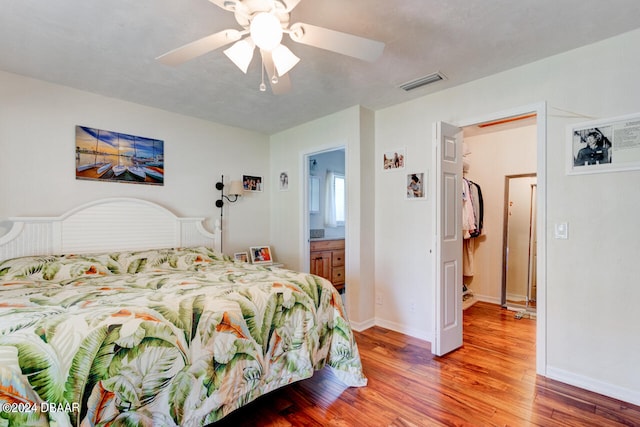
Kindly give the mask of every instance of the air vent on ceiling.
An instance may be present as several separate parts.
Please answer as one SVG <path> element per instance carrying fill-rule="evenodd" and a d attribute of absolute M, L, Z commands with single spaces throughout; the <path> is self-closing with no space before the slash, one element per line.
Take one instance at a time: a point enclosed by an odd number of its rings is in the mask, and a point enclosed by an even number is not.
<path fill-rule="evenodd" d="M 408 91 L 430 84 L 440 81 L 445 79 L 445 76 L 439 72 L 433 73 L 414 80 L 403 84 L 399 86 L 402 90 Z"/>

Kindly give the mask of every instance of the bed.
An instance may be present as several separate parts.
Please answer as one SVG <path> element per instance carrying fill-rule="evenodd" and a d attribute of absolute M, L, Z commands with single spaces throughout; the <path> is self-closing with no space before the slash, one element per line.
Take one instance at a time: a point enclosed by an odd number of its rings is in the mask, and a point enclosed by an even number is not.
<path fill-rule="evenodd" d="M 58 217 L 36 218 L 11 218 L 14 226 L 0 241 L 0 426 L 91 426 L 106 425 L 207 426 L 266 393 L 311 376 L 314 371 L 328 366 L 347 386 L 366 386 L 356 343 L 340 298 L 332 284 L 320 277 L 266 265 L 253 265 L 236 261 L 218 252 L 219 230 L 209 233 L 202 225 L 203 218 L 180 218 L 157 204 L 139 199 L 115 198 L 90 202 Z"/>

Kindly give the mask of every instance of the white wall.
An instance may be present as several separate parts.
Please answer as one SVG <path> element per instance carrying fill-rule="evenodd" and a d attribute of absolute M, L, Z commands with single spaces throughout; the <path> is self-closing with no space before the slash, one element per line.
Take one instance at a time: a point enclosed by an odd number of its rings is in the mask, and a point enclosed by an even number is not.
<path fill-rule="evenodd" d="M 584 116 L 608 118 L 640 111 L 640 54 L 640 30 L 627 34 L 377 112 L 376 117 L 376 150 L 378 159 L 384 151 L 403 146 L 407 148 L 407 172 L 427 170 L 431 163 L 432 127 L 439 120 L 455 123 L 471 123 L 474 118 L 546 100 L 548 110 L 546 157 L 546 181 L 547 230 L 539 230 L 547 239 L 546 257 L 547 277 L 539 277 L 539 288 L 546 285 L 546 372 L 551 377 L 640 404 L 640 377 L 637 366 L 640 343 L 637 329 L 640 322 L 640 311 L 634 307 L 640 298 L 640 264 L 636 260 L 640 247 L 637 222 L 640 194 L 637 190 L 640 171 L 574 176 L 565 175 L 565 127 L 585 120 Z M 376 320 L 404 331 L 414 331 L 417 336 L 432 336 L 434 327 L 433 317 L 434 291 L 429 250 L 433 247 L 432 198 L 421 204 L 402 200 L 402 174 L 384 172 L 378 169 L 376 173 L 376 293 L 384 297 L 383 306 L 376 306 Z M 569 240 L 553 240 L 553 224 L 569 222 Z M 420 302 L 420 313 L 406 312 L 412 300 Z"/>
<path fill-rule="evenodd" d="M 7 231 L 7 218 L 13 216 L 57 216 L 80 204 L 100 198 L 121 196 L 142 198 L 159 203 L 181 216 L 202 216 L 208 218 L 207 225 L 210 231 L 220 212 L 213 203 L 220 196 L 214 185 L 223 173 L 227 179 L 240 179 L 243 172 L 268 176 L 269 143 L 266 136 L 113 99 L 7 73 L 0 72 L 0 224 L 4 224 L 0 236 Z M 76 124 L 165 140 L 165 186 L 75 180 L 75 128 Z M 250 193 L 239 202 L 225 208 L 224 241 L 226 254 L 256 244 L 263 244 L 269 240 L 270 207 L 268 193 Z"/>
<path fill-rule="evenodd" d="M 306 201 L 305 184 L 305 155 L 339 147 L 345 147 L 347 198 L 347 225 L 345 229 L 346 258 L 346 300 L 349 317 L 356 329 L 361 329 L 373 323 L 373 224 L 374 212 L 373 208 L 374 186 L 372 175 L 373 127 L 373 113 L 360 107 L 354 107 L 271 136 L 271 176 L 278 176 L 282 170 L 289 170 L 289 192 L 272 191 L 272 206 L 271 239 L 272 245 L 278 248 L 279 260 L 289 267 L 303 271 L 309 271 L 307 238 L 304 234 L 308 218 L 303 214 Z"/>

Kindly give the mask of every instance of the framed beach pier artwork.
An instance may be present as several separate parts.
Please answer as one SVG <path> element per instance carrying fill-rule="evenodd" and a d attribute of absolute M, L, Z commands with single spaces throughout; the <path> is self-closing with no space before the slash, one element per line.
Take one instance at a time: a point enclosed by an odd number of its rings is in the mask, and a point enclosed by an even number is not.
<path fill-rule="evenodd" d="M 76 144 L 75 157 L 76 179 L 148 184 L 149 185 L 164 185 L 164 141 L 160 140 L 82 126 L 76 126 Z"/>

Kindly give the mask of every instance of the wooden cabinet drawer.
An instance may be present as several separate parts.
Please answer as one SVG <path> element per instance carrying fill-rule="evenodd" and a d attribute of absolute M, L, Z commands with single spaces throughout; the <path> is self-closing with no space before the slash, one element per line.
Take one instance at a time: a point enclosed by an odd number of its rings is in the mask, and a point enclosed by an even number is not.
<path fill-rule="evenodd" d="M 344 240 L 310 240 L 310 250 L 313 251 L 336 250 L 344 250 L 345 245 L 344 244 Z"/>
<path fill-rule="evenodd" d="M 345 264 L 345 251 L 343 250 L 334 250 L 336 251 L 332 251 L 332 266 L 335 267 L 340 266 L 344 266 Z"/>
<path fill-rule="evenodd" d="M 339 284 L 343 284 L 345 280 L 345 268 L 344 266 L 338 267 L 333 266 L 332 276 L 332 280 L 331 280 L 335 285 Z"/>

